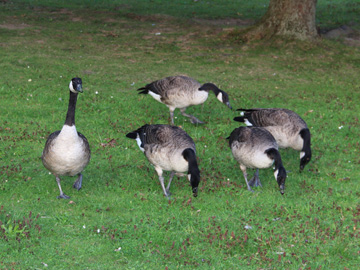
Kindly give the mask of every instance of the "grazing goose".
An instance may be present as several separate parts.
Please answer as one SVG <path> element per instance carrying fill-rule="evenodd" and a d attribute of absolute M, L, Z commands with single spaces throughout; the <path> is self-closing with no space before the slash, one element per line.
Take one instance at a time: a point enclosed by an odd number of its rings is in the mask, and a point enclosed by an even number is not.
<path fill-rule="evenodd" d="M 226 105 L 231 109 L 228 94 L 221 90 L 215 85 L 211 83 L 206 83 L 202 85 L 194 79 L 184 76 L 171 76 L 158 80 L 146 85 L 146 86 L 138 89 L 139 94 L 150 94 L 153 98 L 167 106 L 170 111 L 171 123 L 174 124 L 174 109 L 179 108 L 182 115 L 190 118 L 191 123 L 196 124 L 202 124 L 204 123 L 192 115 L 185 113 L 186 108 L 193 105 L 198 105 L 204 103 L 208 97 L 209 91 L 213 91 L 219 101 L 220 101 Z"/>
<path fill-rule="evenodd" d="M 71 198 L 63 193 L 60 183 L 60 176 L 65 175 L 70 176 L 79 175 L 73 186 L 73 187 L 80 191 L 82 184 L 82 171 L 89 162 L 90 158 L 90 149 L 89 144 L 85 136 L 78 132 L 77 131 L 75 125 L 75 111 L 78 93 L 78 92 L 82 92 L 82 80 L 79 78 L 73 78 L 70 83 L 69 87 L 70 91 L 70 95 L 68 109 L 64 125 L 61 130 L 53 132 L 47 139 L 42 155 L 42 159 L 43 165 L 55 176 L 61 195 L 56 198 L 60 198 L 68 199 Z"/>
<path fill-rule="evenodd" d="M 172 179 L 176 172 L 179 173 L 188 172 L 188 178 L 192 187 L 193 196 L 197 198 L 198 191 L 198 187 L 200 180 L 200 172 L 197 163 L 195 145 L 192 139 L 185 131 L 178 127 L 166 125 L 144 125 L 138 129 L 127 134 L 126 137 L 136 140 L 142 152 L 143 151 L 149 162 L 153 164 L 158 175 L 161 186 L 166 197 L 169 198 L 170 194 L 169 190 Z M 165 189 L 164 183 L 163 170 L 167 171 L 171 171 L 171 174 L 167 188 Z"/>
<path fill-rule="evenodd" d="M 244 176 L 248 191 L 253 191 L 250 186 L 261 186 L 259 175 L 259 169 L 271 167 L 274 162 L 275 166 L 274 175 L 280 188 L 280 191 L 282 195 L 284 194 L 286 175 L 286 171 L 282 164 L 280 153 L 278 151 L 278 146 L 273 136 L 266 129 L 259 127 L 241 127 L 234 129 L 229 138 L 229 143 L 233 156 L 239 163 Z M 253 178 L 248 183 L 246 168 L 257 168 Z"/>
<path fill-rule="evenodd" d="M 243 122 L 249 126 L 257 126 L 266 128 L 275 138 L 280 148 L 287 148 L 289 147 L 300 152 L 300 171 L 302 171 L 307 163 L 311 160 L 311 135 L 306 123 L 299 115 L 292 111 L 287 109 L 281 109 L 273 108 L 265 109 L 258 108 L 254 109 L 238 109 L 238 111 L 242 111 L 242 116 L 233 118 L 236 121 Z"/>

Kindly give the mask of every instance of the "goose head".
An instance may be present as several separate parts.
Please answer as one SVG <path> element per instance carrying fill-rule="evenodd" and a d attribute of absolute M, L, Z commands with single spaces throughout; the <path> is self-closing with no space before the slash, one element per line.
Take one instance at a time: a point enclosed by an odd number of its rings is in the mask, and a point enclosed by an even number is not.
<path fill-rule="evenodd" d="M 307 165 L 311 159 L 311 151 L 307 152 L 305 151 L 301 151 L 300 154 L 300 172 L 304 169 L 305 165 Z"/>
<path fill-rule="evenodd" d="M 285 185 L 286 175 L 287 177 L 285 168 L 282 166 L 275 170 L 274 175 L 276 180 L 278 184 L 280 189 L 280 193 L 283 195 L 284 195 L 285 189 Z"/>
<path fill-rule="evenodd" d="M 187 175 L 188 179 L 189 180 L 192 187 L 193 196 L 196 197 L 198 196 L 198 187 L 200 180 L 200 172 L 192 172 Z"/>
<path fill-rule="evenodd" d="M 82 87 L 82 79 L 80 78 L 74 77 L 76 78 L 73 78 L 70 82 L 69 86 L 69 90 L 74 93 L 83 92 Z"/>
<path fill-rule="evenodd" d="M 231 109 L 233 109 L 232 108 L 229 101 L 229 97 L 227 93 L 220 89 L 214 84 L 210 83 L 205 83 L 198 89 L 200 90 L 210 92 L 208 91 L 213 91 L 219 101 L 223 103 L 228 107 Z"/>

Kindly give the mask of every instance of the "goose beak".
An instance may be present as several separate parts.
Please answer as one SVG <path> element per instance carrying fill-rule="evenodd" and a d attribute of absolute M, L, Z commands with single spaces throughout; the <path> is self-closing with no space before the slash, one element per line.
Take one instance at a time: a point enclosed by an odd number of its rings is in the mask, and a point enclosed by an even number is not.
<path fill-rule="evenodd" d="M 282 185 L 280 185 L 280 191 L 281 195 L 284 195 L 285 191 L 285 187 L 282 183 Z"/>
<path fill-rule="evenodd" d="M 193 196 L 196 197 L 198 196 L 198 188 L 196 187 L 192 189 L 193 193 Z"/>
<path fill-rule="evenodd" d="M 82 85 L 83 84 L 77 84 L 76 91 L 80 92 L 81 94 L 83 92 Z"/>
<path fill-rule="evenodd" d="M 225 105 L 231 109 L 232 109 L 232 107 L 229 102 L 226 102 Z"/>

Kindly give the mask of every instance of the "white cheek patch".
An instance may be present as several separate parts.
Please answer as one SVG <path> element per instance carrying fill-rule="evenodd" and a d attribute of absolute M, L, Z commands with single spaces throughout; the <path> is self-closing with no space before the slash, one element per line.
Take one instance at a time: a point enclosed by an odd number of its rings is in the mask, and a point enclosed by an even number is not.
<path fill-rule="evenodd" d="M 303 151 L 301 151 L 300 154 L 300 159 L 301 159 L 305 156 L 305 152 Z"/>
<path fill-rule="evenodd" d="M 139 134 L 137 134 L 137 136 L 136 140 L 139 147 L 142 152 L 144 152 L 144 148 L 141 147 L 141 143 L 142 144 L 141 140 L 139 136 Z"/>
<path fill-rule="evenodd" d="M 163 102 L 161 100 L 161 96 L 151 91 L 149 91 L 149 94 L 156 100 L 160 102 Z"/>
<path fill-rule="evenodd" d="M 244 123 L 248 126 L 253 126 L 248 120 L 246 117 L 244 120 Z"/>
<path fill-rule="evenodd" d="M 188 174 L 187 177 L 189 181 L 190 183 L 191 181 L 191 174 Z"/>
<path fill-rule="evenodd" d="M 274 176 L 277 181 L 278 171 L 278 170 L 275 170 L 274 172 Z"/>
<path fill-rule="evenodd" d="M 221 102 L 223 102 L 223 96 L 221 92 L 219 92 L 218 96 L 217 94 L 217 99 Z"/>
<path fill-rule="evenodd" d="M 76 93 L 78 92 L 73 88 L 73 84 L 72 81 L 70 81 L 69 88 L 71 92 Z"/>
<path fill-rule="evenodd" d="M 239 114 L 242 116 L 244 116 L 245 113 L 243 111 Z"/>

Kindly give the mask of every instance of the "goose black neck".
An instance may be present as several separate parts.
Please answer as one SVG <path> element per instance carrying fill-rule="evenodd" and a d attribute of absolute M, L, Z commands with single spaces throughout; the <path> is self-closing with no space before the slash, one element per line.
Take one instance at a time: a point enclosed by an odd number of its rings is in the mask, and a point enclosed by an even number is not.
<path fill-rule="evenodd" d="M 70 90 L 70 95 L 68 109 L 65 121 L 65 125 L 71 126 L 75 125 L 75 111 L 76 107 L 77 99 L 78 94 L 71 91 Z"/>
<path fill-rule="evenodd" d="M 265 151 L 265 152 L 269 157 L 270 158 L 274 160 L 275 170 L 279 169 L 279 168 L 283 167 L 281 156 L 278 150 L 274 148 L 271 148 Z"/>
<path fill-rule="evenodd" d="M 219 94 L 220 90 L 215 84 L 211 83 L 206 83 L 202 85 L 199 89 L 200 90 L 207 91 L 207 92 L 211 91 L 214 92 L 215 96 L 217 96 Z"/>
<path fill-rule="evenodd" d="M 304 142 L 303 145 L 302 151 L 305 152 L 310 161 L 311 157 L 311 137 L 309 129 L 305 128 L 307 129 L 302 129 L 300 132 L 301 137 L 302 137 Z"/>
<path fill-rule="evenodd" d="M 188 148 L 183 151 L 183 155 L 184 159 L 188 161 L 189 167 L 188 172 L 191 176 L 190 183 L 192 187 L 194 197 L 196 197 L 198 192 L 198 188 L 200 181 L 200 170 L 199 170 L 196 158 L 196 155 L 193 149 L 189 148 Z"/>

